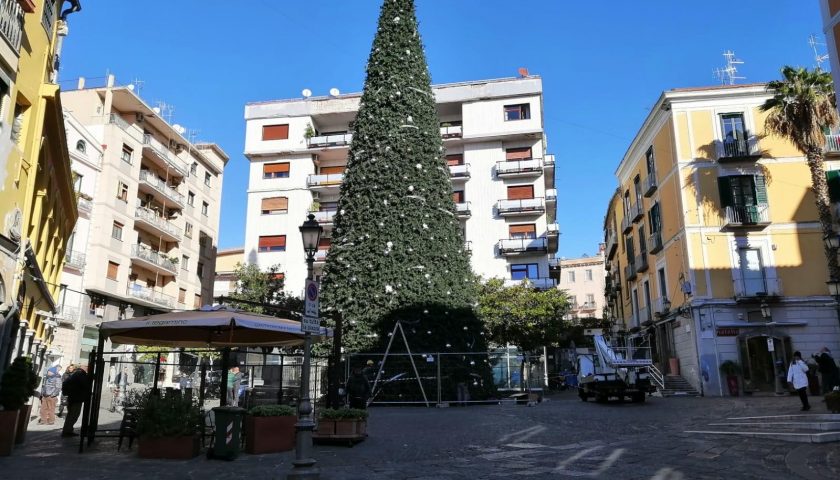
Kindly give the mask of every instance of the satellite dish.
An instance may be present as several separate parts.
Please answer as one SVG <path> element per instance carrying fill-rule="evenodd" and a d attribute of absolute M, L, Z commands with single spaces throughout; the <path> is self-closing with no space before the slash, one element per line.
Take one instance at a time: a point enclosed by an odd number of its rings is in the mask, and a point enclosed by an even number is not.
<path fill-rule="evenodd" d="M 184 127 L 178 124 L 174 124 L 173 127 L 174 130 L 180 134 L 183 134 L 186 130 Z"/>
<path fill-rule="evenodd" d="M 329 91 L 329 94 L 334 97 L 339 95 L 340 93 L 339 89 L 335 88 L 331 88 Z"/>
<path fill-rule="evenodd" d="M 304 98 L 308 98 L 311 97 L 312 93 L 312 92 L 310 89 L 306 88 L 304 89 L 303 89 L 301 93 Z"/>
<path fill-rule="evenodd" d="M 525 77 L 529 76 L 529 72 L 527 68 L 523 67 L 518 68 L 518 72 L 521 77 Z"/>
<path fill-rule="evenodd" d="M 161 110 L 159 107 L 155 107 L 152 109 L 155 114 L 160 114 Z"/>
<path fill-rule="evenodd" d="M 134 84 L 130 84 L 126 87 L 131 91 L 134 91 L 135 90 L 135 86 Z"/>

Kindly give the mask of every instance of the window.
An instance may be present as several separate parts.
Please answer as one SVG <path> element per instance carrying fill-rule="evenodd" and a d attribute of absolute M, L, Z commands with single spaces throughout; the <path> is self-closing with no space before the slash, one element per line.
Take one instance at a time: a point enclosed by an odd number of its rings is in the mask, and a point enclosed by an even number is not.
<path fill-rule="evenodd" d="M 826 172 L 826 178 L 828 186 L 829 200 L 832 203 L 840 202 L 840 170 L 830 170 Z"/>
<path fill-rule="evenodd" d="M 76 150 L 81 153 L 84 154 L 86 153 L 86 142 L 83 140 L 78 140 L 76 144 Z"/>
<path fill-rule="evenodd" d="M 639 304 L 637 290 L 634 289 L 632 292 L 632 302 L 633 324 L 635 326 L 639 326 L 640 322 L 639 317 L 640 319 L 639 310 Z"/>
<path fill-rule="evenodd" d="M 592 307 L 596 306 L 595 305 L 595 303 L 594 294 L 586 294 L 586 302 L 587 306 Z"/>
<path fill-rule="evenodd" d="M 748 154 L 746 141 L 747 135 L 744 124 L 744 116 L 740 113 L 730 113 L 720 115 L 723 150 L 723 157 L 733 157 L 744 156 Z"/>
<path fill-rule="evenodd" d="M 632 235 L 627 235 L 625 238 L 627 256 L 628 264 L 634 264 L 635 251 L 633 237 Z"/>
<path fill-rule="evenodd" d="M 575 283 L 576 280 L 575 271 L 569 271 L 568 274 L 568 282 L 571 283 Z"/>
<path fill-rule="evenodd" d="M 664 268 L 659 268 L 657 274 L 658 272 L 658 283 L 660 296 L 664 299 L 667 298 L 666 274 Z"/>
<path fill-rule="evenodd" d="M 191 166 L 190 164 L 190 175 L 195 175 L 198 171 L 198 162 L 193 162 Z"/>
<path fill-rule="evenodd" d="M 55 24 L 56 16 L 56 11 L 55 0 L 48 0 L 44 2 L 44 9 L 42 13 L 42 25 L 46 31 L 48 38 L 52 38 L 53 28 Z"/>
<path fill-rule="evenodd" d="M 533 185 L 523 185 L 521 186 L 511 186 L 507 187 L 507 197 L 509 200 L 522 199 L 534 199 L 534 189 Z"/>
<path fill-rule="evenodd" d="M 128 202 L 128 189 L 129 189 L 128 185 L 121 181 L 118 181 L 118 187 L 116 197 L 124 202 Z"/>
<path fill-rule="evenodd" d="M 188 271 L 189 269 L 189 263 L 190 257 L 186 255 L 182 255 L 181 260 L 181 266 L 182 270 Z"/>
<path fill-rule="evenodd" d="M 536 229 L 535 224 L 523 224 L 521 225 L 509 225 L 509 235 L 511 239 L 536 239 Z"/>
<path fill-rule="evenodd" d="M 209 187 L 210 185 L 211 187 L 211 173 L 207 172 L 205 172 L 204 184 Z"/>
<path fill-rule="evenodd" d="M 593 272 L 591 269 L 587 269 L 586 271 L 585 269 L 585 281 L 592 281 L 593 279 Z"/>
<path fill-rule="evenodd" d="M 84 176 L 74 171 L 73 173 L 74 179 L 74 189 L 77 193 L 82 191 L 82 185 Z"/>
<path fill-rule="evenodd" d="M 539 278 L 538 271 L 538 264 L 532 263 L 534 264 L 515 264 L 511 265 L 511 280 L 534 279 Z"/>
<path fill-rule="evenodd" d="M 195 294 L 194 297 L 194 309 L 200 309 L 202 305 L 202 298 L 200 294 Z"/>
<path fill-rule="evenodd" d="M 464 203 L 464 193 L 463 189 L 458 191 L 454 191 L 452 194 L 453 201 L 457 204 L 458 203 Z"/>
<path fill-rule="evenodd" d="M 264 125 L 262 128 L 262 141 L 279 140 L 289 139 L 289 124 L 277 124 L 275 125 Z"/>
<path fill-rule="evenodd" d="M 131 148 L 124 144 L 122 147 L 121 157 L 122 161 L 123 161 L 129 164 L 132 164 L 132 157 L 133 151 Z"/>
<path fill-rule="evenodd" d="M 767 196 L 765 178 L 761 175 L 739 175 L 735 176 L 718 177 L 718 184 L 721 201 L 721 205 L 725 211 L 727 219 L 737 223 L 757 223 L 762 220 L 766 220 Z"/>
<path fill-rule="evenodd" d="M 198 262 L 197 267 L 196 275 L 201 279 L 204 275 L 204 263 L 202 262 Z"/>
<path fill-rule="evenodd" d="M 739 258 L 739 267 L 742 284 L 742 294 L 745 296 L 755 296 L 761 294 L 767 295 L 766 281 L 760 249 L 748 248 L 742 248 L 738 250 Z"/>
<path fill-rule="evenodd" d="M 283 162 L 281 163 L 267 163 L 263 165 L 263 179 L 278 178 L 288 178 L 290 170 L 290 162 Z"/>
<path fill-rule="evenodd" d="M 642 192 L 641 180 L 639 175 L 636 175 L 633 181 L 634 183 L 634 189 L 636 196 L 636 203 L 641 209 L 643 195 Z"/>
<path fill-rule="evenodd" d="M 319 175 L 330 175 L 343 174 L 347 168 L 344 166 L 322 166 L 319 170 Z"/>
<path fill-rule="evenodd" d="M 652 319 L 651 303 L 650 288 L 649 282 L 645 281 L 643 286 L 645 310 L 645 317 L 640 319 L 642 322 L 651 321 Z"/>
<path fill-rule="evenodd" d="M 644 257 L 647 253 L 647 248 L 645 230 L 645 226 L 641 224 L 638 230 L 638 234 L 640 249 L 640 254 Z"/>
<path fill-rule="evenodd" d="M 112 231 L 112 238 L 116 239 L 121 241 L 122 239 L 123 229 L 124 225 L 116 221 L 113 222 Z"/>
<path fill-rule="evenodd" d="M 193 238 L 193 226 L 190 222 L 186 222 L 185 224 L 185 228 L 184 235 L 189 238 Z"/>
<path fill-rule="evenodd" d="M 506 157 L 506 161 L 510 161 L 527 160 L 532 158 L 532 151 L 531 147 L 519 147 L 515 148 L 509 148 L 505 150 Z"/>
<path fill-rule="evenodd" d="M 448 166 L 463 165 L 464 161 L 463 154 L 450 154 L 445 157 Z"/>
<path fill-rule="evenodd" d="M 208 215 L 209 205 L 207 202 L 202 202 L 202 206 L 201 211 L 202 215 L 206 216 Z"/>
<path fill-rule="evenodd" d="M 261 199 L 261 215 L 285 214 L 288 210 L 288 197 L 270 197 Z"/>
<path fill-rule="evenodd" d="M 659 202 L 656 202 L 651 208 L 649 215 L 649 221 L 651 232 L 652 233 L 662 232 L 661 215 L 661 208 Z"/>
<path fill-rule="evenodd" d="M 258 243 L 258 252 L 286 251 L 286 235 L 275 235 L 273 236 L 260 236 Z"/>
<path fill-rule="evenodd" d="M 646 164 L 647 172 L 648 176 L 655 175 L 655 160 L 653 146 L 650 146 L 646 153 Z"/>
<path fill-rule="evenodd" d="M 179 288 L 178 302 L 179 304 L 183 304 L 185 303 L 186 293 L 186 289 L 182 288 Z"/>
<path fill-rule="evenodd" d="M 119 264 L 115 262 L 109 261 L 107 269 L 106 278 L 112 280 L 117 280 L 119 267 Z"/>
<path fill-rule="evenodd" d="M 514 105 L 504 105 L 504 117 L 505 121 L 519 120 L 530 119 L 530 104 L 516 104 Z"/>
<path fill-rule="evenodd" d="M 195 193 L 191 191 L 188 191 L 187 202 L 188 205 L 190 206 L 194 206 L 195 198 Z"/>

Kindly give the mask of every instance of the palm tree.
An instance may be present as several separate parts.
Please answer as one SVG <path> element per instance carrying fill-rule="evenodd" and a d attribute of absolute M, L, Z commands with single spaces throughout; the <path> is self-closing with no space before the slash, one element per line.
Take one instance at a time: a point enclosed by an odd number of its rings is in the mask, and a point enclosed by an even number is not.
<path fill-rule="evenodd" d="M 815 201 L 824 237 L 835 235 L 830 207 L 827 182 L 823 160 L 823 150 L 825 143 L 824 128 L 834 127 L 838 122 L 835 93 L 830 73 L 824 72 L 818 68 L 812 71 L 807 69 L 785 66 L 782 70 L 783 79 L 769 82 L 766 89 L 775 95 L 761 106 L 761 110 L 769 113 L 764 126 L 770 133 L 786 138 L 805 154 L 811 175 Z M 825 250 L 831 279 L 840 281 L 840 266 L 838 266 L 837 252 L 825 245 Z"/>

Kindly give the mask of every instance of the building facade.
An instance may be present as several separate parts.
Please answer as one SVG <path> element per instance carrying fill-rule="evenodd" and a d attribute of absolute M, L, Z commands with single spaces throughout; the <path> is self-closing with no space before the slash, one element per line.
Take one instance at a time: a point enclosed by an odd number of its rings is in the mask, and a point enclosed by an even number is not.
<path fill-rule="evenodd" d="M 834 81 L 835 86 L 840 85 L 840 57 L 837 56 L 840 49 L 840 0 L 820 0 L 820 6 L 823 23 L 823 29 L 826 39 L 826 46 L 829 57 L 830 68 Z"/>
<path fill-rule="evenodd" d="M 237 280 L 236 273 L 238 265 L 242 264 L 244 259 L 244 249 L 240 247 L 234 248 L 220 249 L 217 254 L 213 298 L 228 296 L 235 292 Z"/>
<path fill-rule="evenodd" d="M 705 395 L 723 395 L 727 388 L 717 369 L 724 360 L 734 360 L 742 366 L 745 390 L 773 392 L 777 376 L 784 386 L 785 369 L 795 349 L 808 356 L 826 345 L 833 350 L 840 348 L 840 326 L 835 302 L 828 293 L 822 234 L 811 188 L 810 171 L 801 153 L 790 142 L 766 133 L 760 105 L 770 97 L 763 84 L 673 90 L 662 93 L 616 170 L 619 187 L 608 207 L 605 222 L 606 255 L 610 273 L 607 286 L 609 312 L 643 343 L 648 339 L 659 367 L 665 374 L 679 374 Z M 830 157 L 827 169 L 838 170 L 840 163 Z"/>
<path fill-rule="evenodd" d="M 223 173 L 228 157 L 216 144 L 192 143 L 182 136 L 184 129 L 169 122 L 137 95 L 132 85 L 118 86 L 110 75 L 104 86 L 86 88 L 84 79 L 79 80 L 78 89 L 64 93 L 65 107 L 102 150 L 100 171 L 96 180 L 86 178 L 83 161 L 75 162 L 80 198 L 86 200 L 90 188 L 92 200 L 79 202 L 80 211 L 90 220 L 77 225 L 72 252 L 84 252 L 85 259 L 65 268 L 66 292 L 59 306 L 66 322 L 78 312 L 79 317 L 73 320 L 77 336 L 76 347 L 64 355 L 68 357 L 84 359 L 97 341 L 97 327 L 99 323 L 129 316 L 198 308 L 212 301 Z M 84 293 L 71 292 L 70 283 L 81 272 Z M 80 138 L 73 136 L 70 148 L 78 150 Z"/>
<path fill-rule="evenodd" d="M 598 253 L 594 255 L 568 259 L 560 258 L 561 273 L 558 288 L 568 293 L 571 306 L 571 310 L 567 317 L 570 321 L 585 318 L 603 318 L 604 304 L 605 272 L 604 244 L 600 244 Z"/>
<path fill-rule="evenodd" d="M 454 198 L 474 271 L 485 277 L 501 277 L 512 283 L 527 279 L 538 288 L 554 288 L 557 264 L 548 262 L 557 249 L 559 231 L 556 223 L 556 191 L 554 187 L 554 156 L 547 154 L 543 124 L 541 78 L 523 77 L 434 86 L 447 162 L 450 170 Z M 299 228 L 310 211 L 325 228 L 325 234 L 316 257 L 316 276 L 320 273 L 330 247 L 330 235 L 352 136 L 351 125 L 359 108 L 360 93 L 327 97 L 283 100 L 248 104 L 245 109 L 246 129 L 245 152 L 251 163 L 249 185 L 244 260 L 264 268 L 278 264 L 284 273 L 287 293 L 300 296 L 307 272 Z"/>

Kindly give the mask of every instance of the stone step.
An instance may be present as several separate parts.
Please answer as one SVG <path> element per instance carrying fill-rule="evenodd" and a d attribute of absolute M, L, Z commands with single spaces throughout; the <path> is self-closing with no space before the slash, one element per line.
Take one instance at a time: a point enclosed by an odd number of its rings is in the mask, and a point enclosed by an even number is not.
<path fill-rule="evenodd" d="M 780 432 L 768 431 L 745 431 L 741 430 L 737 431 L 715 430 L 691 430 L 684 433 L 707 435 L 724 436 L 732 436 L 750 438 L 759 438 L 770 439 L 798 443 L 828 443 L 840 441 L 840 431 L 832 431 L 828 432 L 818 431 L 784 431 Z"/>
<path fill-rule="evenodd" d="M 801 414 L 799 415 L 787 415 L 744 417 L 735 417 L 719 422 L 709 424 L 707 429 L 686 431 L 686 433 L 706 435 L 745 437 L 750 438 L 764 438 L 797 443 L 819 443 L 840 442 L 840 414 Z"/>
<path fill-rule="evenodd" d="M 807 421 L 840 422 L 840 414 L 822 414 L 813 413 L 809 414 L 794 414 L 786 415 L 764 416 L 736 417 L 730 417 L 726 420 L 739 421 Z"/>
<path fill-rule="evenodd" d="M 663 397 L 673 397 L 680 396 L 691 397 L 695 397 L 699 396 L 699 392 L 683 391 L 677 391 L 665 389 L 660 391 Z"/>
<path fill-rule="evenodd" d="M 708 426 L 719 427 L 727 427 L 750 430 L 757 430 L 761 431 L 765 430 L 782 431 L 812 430 L 817 431 L 840 431 L 840 422 L 801 421 L 785 422 L 779 422 L 772 421 L 768 422 L 728 422 L 712 423 Z"/>

